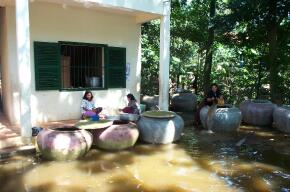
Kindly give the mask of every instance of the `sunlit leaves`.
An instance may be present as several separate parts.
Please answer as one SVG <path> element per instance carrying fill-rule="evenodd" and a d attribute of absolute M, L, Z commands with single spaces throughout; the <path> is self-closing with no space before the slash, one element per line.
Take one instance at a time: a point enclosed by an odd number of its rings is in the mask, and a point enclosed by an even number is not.
<path fill-rule="evenodd" d="M 268 37 L 267 39 L 269 21 L 274 18 L 269 15 L 269 2 L 272 0 L 217 0 L 217 6 L 216 15 L 212 23 L 215 28 L 215 36 L 212 75 L 213 81 L 221 85 L 228 103 L 238 103 L 246 96 L 250 98 L 255 98 L 257 94 L 256 88 L 258 79 L 258 71 L 261 63 L 261 83 L 264 87 L 269 84 L 269 70 L 267 54 L 269 50 Z M 198 78 L 198 94 L 201 94 L 203 65 L 205 60 L 205 48 L 208 36 L 209 18 L 209 0 L 172 0 L 171 26 L 170 77 L 173 80 L 181 79 L 179 86 L 190 84 L 188 73 L 192 73 Z M 290 0 L 277 0 L 277 15 L 274 19 L 278 22 L 277 41 L 277 60 L 278 77 L 276 80 L 279 84 L 284 103 L 290 102 L 290 22 L 287 18 L 288 11 L 290 11 Z M 142 93 L 147 94 L 158 94 L 159 47 L 159 20 L 142 25 Z M 268 97 L 269 91 L 267 88 L 263 93 Z"/>

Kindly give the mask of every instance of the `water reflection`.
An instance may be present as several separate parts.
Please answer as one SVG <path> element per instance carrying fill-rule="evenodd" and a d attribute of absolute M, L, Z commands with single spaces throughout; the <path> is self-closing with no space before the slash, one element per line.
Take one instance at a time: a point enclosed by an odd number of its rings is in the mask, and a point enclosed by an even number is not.
<path fill-rule="evenodd" d="M 109 152 L 93 149 L 81 160 L 68 162 L 56 162 L 42 161 L 37 157 L 14 157 L 0 163 L 0 182 L 1 192 L 9 191 L 50 192 L 62 191 L 77 192 L 83 191 L 88 192 L 98 191 L 107 192 L 153 192 L 157 192 L 214 191 L 290 191 L 290 169 L 289 165 L 290 159 L 286 146 L 290 146 L 289 137 L 269 131 L 265 134 L 255 134 L 247 138 L 243 145 L 237 147 L 236 143 L 248 133 L 247 131 L 234 134 L 204 134 L 200 132 L 194 132 L 190 129 L 186 129 L 181 141 L 177 144 L 165 145 L 138 144 L 135 148 L 129 150 L 117 152 Z"/>
<path fill-rule="evenodd" d="M 69 163 L 63 162 L 49 162 L 40 164 L 24 175 L 24 182 L 28 186 L 30 191 L 34 191 L 44 185 L 49 185 L 49 191 L 56 191 L 61 188 L 64 191 L 71 191 L 71 187 L 79 188 L 83 187 L 84 192 L 88 187 L 97 191 L 160 191 L 181 191 L 232 191 L 232 189 L 221 179 L 207 170 L 202 169 L 197 162 L 188 155 L 185 150 L 174 144 L 172 145 L 138 145 L 133 151 L 125 151 L 112 153 L 102 152 L 98 150 L 91 150 L 85 158 L 79 161 L 74 161 Z"/>

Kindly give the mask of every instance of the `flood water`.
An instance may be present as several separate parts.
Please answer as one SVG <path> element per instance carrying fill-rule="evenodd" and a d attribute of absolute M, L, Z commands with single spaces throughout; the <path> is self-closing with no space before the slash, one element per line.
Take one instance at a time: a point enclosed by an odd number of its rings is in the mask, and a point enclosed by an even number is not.
<path fill-rule="evenodd" d="M 186 128 L 181 140 L 177 144 L 163 145 L 137 144 L 133 149 L 116 152 L 107 152 L 96 149 L 92 149 L 85 157 L 77 161 L 61 162 L 44 161 L 38 156 L 15 156 L 0 162 L 0 192 L 7 192 L 79 192 L 177 192 L 185 192 L 254 191 L 280 191 L 285 192 L 290 191 L 290 136 L 268 130 L 263 131 L 245 126 L 238 134 L 209 134 L 199 131 L 195 131 L 191 128 Z M 238 142 L 242 146 L 235 146 Z"/>

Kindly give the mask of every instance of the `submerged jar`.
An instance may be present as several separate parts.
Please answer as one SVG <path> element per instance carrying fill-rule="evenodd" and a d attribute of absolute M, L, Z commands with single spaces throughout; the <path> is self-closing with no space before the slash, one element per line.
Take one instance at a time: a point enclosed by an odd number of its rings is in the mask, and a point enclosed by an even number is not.
<path fill-rule="evenodd" d="M 45 159 L 52 160 L 74 160 L 85 155 L 89 150 L 92 144 L 93 139 L 92 134 L 85 130 L 80 129 L 73 127 L 64 127 L 66 128 L 61 128 L 45 129 L 37 135 L 37 144 L 40 151 L 42 155 Z"/>
<path fill-rule="evenodd" d="M 274 111 L 273 116 L 274 124 L 277 129 L 281 131 L 286 133 L 290 133 L 290 106 L 288 105 L 289 106 L 284 105 L 284 106 L 277 107 Z"/>
<path fill-rule="evenodd" d="M 184 122 L 182 118 L 180 116 L 173 112 L 167 111 L 145 111 L 141 116 L 137 122 L 137 124 L 140 134 L 140 139 L 144 141 L 149 143 L 166 144 L 171 143 L 178 140 L 180 137 L 184 126 Z"/>
<path fill-rule="evenodd" d="M 273 114 L 274 110 L 277 106 L 270 101 L 266 100 L 246 100 L 241 103 L 239 107 L 242 113 L 242 121 L 247 124 L 258 126 L 271 126 L 273 122 Z"/>
<path fill-rule="evenodd" d="M 107 150 L 120 150 L 129 148 L 134 146 L 138 138 L 139 134 L 136 124 L 132 123 L 127 123 L 129 124 L 115 124 L 107 128 L 102 129 L 98 129 L 98 131 L 94 133 L 94 144 L 99 148 Z"/>
<path fill-rule="evenodd" d="M 196 95 L 190 92 L 180 92 L 182 93 L 177 93 L 172 96 L 171 103 L 172 107 L 174 111 L 187 112 L 193 112 L 196 108 L 197 103 L 197 99 Z"/>
<path fill-rule="evenodd" d="M 242 117 L 241 112 L 239 109 L 230 105 L 219 106 L 212 114 L 211 113 L 212 117 L 210 120 L 212 125 L 210 129 L 215 132 L 222 132 L 224 131 L 229 132 L 233 132 L 238 130 L 241 122 Z M 208 106 L 206 106 L 201 109 L 200 114 L 201 124 L 202 122 L 203 127 L 208 128 L 207 126 L 209 119 L 207 119 L 208 117 L 208 112 L 211 108 Z"/>

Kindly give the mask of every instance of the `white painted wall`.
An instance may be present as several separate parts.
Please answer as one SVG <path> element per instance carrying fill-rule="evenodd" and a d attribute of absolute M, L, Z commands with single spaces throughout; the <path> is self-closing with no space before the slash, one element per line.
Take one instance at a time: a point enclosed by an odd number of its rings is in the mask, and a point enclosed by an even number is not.
<path fill-rule="evenodd" d="M 112 9 L 117 10 L 117 9 L 121 11 L 123 10 L 129 13 L 132 12 L 148 13 L 150 14 L 163 15 L 163 1 L 166 1 L 164 0 L 29 0 L 32 2 L 38 1 L 39 2 L 48 2 L 64 4 L 69 5 L 80 5 L 84 7 L 100 7 Z M 0 6 L 4 6 L 15 5 L 15 1 L 13 0 L 0 0 Z"/>
<path fill-rule="evenodd" d="M 162 15 L 163 13 L 163 0 L 86 0 L 86 2 L 98 3 L 101 6 L 108 6 L 117 7 L 121 8 L 128 9 L 136 10 L 144 12 L 154 13 Z"/>
<path fill-rule="evenodd" d="M 67 41 L 108 44 L 110 46 L 126 47 L 127 51 L 127 62 L 130 63 L 130 76 L 127 82 L 127 89 L 113 89 L 98 91 L 92 91 L 95 97 L 96 105 L 103 107 L 110 111 L 113 108 L 123 107 L 126 103 L 126 93 L 131 92 L 139 98 L 140 92 L 141 53 L 140 48 L 140 34 L 141 29 L 140 24 L 136 24 L 135 17 L 101 12 L 84 8 L 76 8 L 70 7 L 64 8 L 60 4 L 41 3 L 36 1 L 30 4 L 30 25 L 31 39 L 32 87 L 31 105 L 32 119 L 32 123 L 70 119 L 76 119 L 80 118 L 80 104 L 84 91 L 35 91 L 34 61 L 33 46 L 33 41 L 44 41 L 48 42 Z M 9 8 L 9 14 L 15 14 L 15 9 Z M 15 67 L 17 63 L 9 61 L 9 66 Z M 18 84 L 16 78 L 10 78 L 12 83 Z M 13 122 L 20 121 L 15 118 Z M 16 59 L 16 54 L 12 52 L 14 56 Z M 15 47 L 15 43 L 10 46 Z"/>
<path fill-rule="evenodd" d="M 0 44 L 1 48 L 1 59 L 0 64 L 1 62 L 2 83 L 3 103 L 3 110 L 9 121 L 13 123 L 19 122 L 19 100 L 18 81 L 17 77 L 16 50 L 15 16 L 13 7 L 2 8 L 1 14 L 0 18 L 1 18 L 0 24 L 1 36 Z"/>

